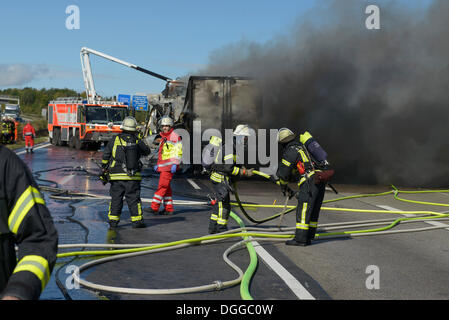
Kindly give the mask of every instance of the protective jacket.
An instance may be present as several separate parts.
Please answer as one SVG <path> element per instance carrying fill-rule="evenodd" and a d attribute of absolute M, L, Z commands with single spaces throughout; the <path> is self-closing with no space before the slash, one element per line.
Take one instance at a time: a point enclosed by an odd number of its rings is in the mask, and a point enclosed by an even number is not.
<path fill-rule="evenodd" d="M 221 183 L 229 180 L 229 177 L 236 176 L 240 176 L 242 172 L 241 171 L 242 169 L 236 164 L 237 158 L 235 150 L 235 145 L 233 145 L 233 150 L 227 154 L 226 153 L 221 143 L 222 143 L 221 139 L 217 137 L 212 137 L 209 144 L 205 148 L 203 152 L 203 166 L 211 171 L 210 178 L 214 183 Z"/>
<path fill-rule="evenodd" d="M 58 235 L 43 197 L 39 191 L 38 187 L 26 165 L 15 154 L 5 147 L 0 146 L 0 286 L 0 293 L 3 297 L 7 295 L 17 297 L 21 299 L 37 299 L 48 282 L 56 260 Z M 15 245 L 18 245 L 18 255 L 16 258 Z"/>
<path fill-rule="evenodd" d="M 217 137 L 212 137 L 209 143 L 203 151 L 203 167 L 210 172 L 210 177 L 214 191 L 215 197 L 217 201 L 214 205 L 213 213 L 211 213 L 209 227 L 209 233 L 223 232 L 227 230 L 227 224 L 231 209 L 230 200 L 230 194 L 233 190 L 230 181 L 231 180 L 242 175 L 244 169 L 236 164 L 237 160 L 235 144 L 234 143 L 232 152 L 226 153 L 222 144 L 222 140 Z"/>
<path fill-rule="evenodd" d="M 103 152 L 102 163 L 103 168 L 108 169 L 110 180 L 140 180 L 142 179 L 140 171 L 141 169 L 141 164 L 139 160 L 143 155 L 148 155 L 151 151 L 147 145 L 134 134 L 125 132 L 115 136 L 108 143 Z"/>
<path fill-rule="evenodd" d="M 23 131 L 23 136 L 28 136 L 35 137 L 36 134 L 35 131 L 34 127 L 30 124 L 28 124 L 24 126 Z"/>
<path fill-rule="evenodd" d="M 175 133 L 172 127 L 167 133 L 161 132 L 158 134 L 161 136 L 161 140 L 159 144 L 157 166 L 157 171 L 160 172 L 172 171 L 172 166 L 175 165 L 178 167 L 181 161 L 182 157 L 182 146 L 181 137 Z"/>
<path fill-rule="evenodd" d="M 8 133 L 9 133 L 9 130 L 8 123 L 5 121 L 1 123 L 1 129 L 3 134 Z"/>
<path fill-rule="evenodd" d="M 299 192 L 295 195 L 298 201 L 298 205 L 296 211 L 296 224 L 295 241 L 304 245 L 308 245 L 314 239 L 318 224 L 319 214 L 325 191 L 325 184 L 332 175 L 334 170 L 328 170 L 326 157 L 326 153 L 307 131 L 299 137 L 295 139 L 286 145 L 282 152 L 281 161 L 277 173 L 281 186 L 285 186 L 290 182 L 298 182 Z M 329 173 L 322 174 L 324 170 Z"/>
<path fill-rule="evenodd" d="M 303 143 L 296 139 L 287 144 L 284 149 L 282 154 L 281 161 L 278 168 L 277 175 L 279 177 L 279 181 L 281 185 L 285 185 L 289 182 L 298 182 L 299 186 L 303 184 L 307 179 L 312 177 L 315 173 L 314 167 L 311 159 Z"/>

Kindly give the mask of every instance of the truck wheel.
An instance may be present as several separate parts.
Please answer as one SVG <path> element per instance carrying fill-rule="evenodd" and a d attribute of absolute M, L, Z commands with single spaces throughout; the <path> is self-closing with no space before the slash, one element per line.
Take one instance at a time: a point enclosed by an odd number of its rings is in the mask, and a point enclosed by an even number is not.
<path fill-rule="evenodd" d="M 59 128 L 55 128 L 53 132 L 53 145 L 58 146 L 62 145 L 61 144 L 60 135 L 60 130 Z"/>
<path fill-rule="evenodd" d="M 68 143 L 68 147 L 71 148 L 75 148 L 75 145 L 74 136 L 71 136 L 69 139 Z"/>
<path fill-rule="evenodd" d="M 83 149 L 84 145 L 84 143 L 80 140 L 78 136 L 77 135 L 74 139 L 74 143 L 75 149 L 79 150 Z"/>

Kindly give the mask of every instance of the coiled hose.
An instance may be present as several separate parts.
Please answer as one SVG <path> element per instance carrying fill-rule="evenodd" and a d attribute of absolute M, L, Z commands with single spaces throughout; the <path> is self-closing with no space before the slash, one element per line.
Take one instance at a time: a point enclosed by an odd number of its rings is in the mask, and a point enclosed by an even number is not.
<path fill-rule="evenodd" d="M 239 274 L 236 279 L 225 281 L 218 280 L 210 284 L 189 288 L 167 289 L 151 289 L 119 288 L 95 284 L 82 279 L 79 275 L 73 274 L 74 279 L 84 286 L 99 290 L 123 293 L 146 294 L 178 294 L 220 289 L 240 283 L 240 292 L 242 299 L 248 300 L 252 298 L 249 292 L 249 285 L 252 277 L 257 267 L 257 255 L 250 241 L 284 241 L 291 237 L 295 228 L 286 228 L 281 232 L 278 228 L 266 229 L 250 227 L 244 227 L 243 222 L 237 214 L 232 211 L 230 216 L 239 224 L 240 228 L 216 235 L 182 240 L 163 244 L 127 244 L 123 245 L 95 244 L 61 245 L 60 248 L 86 247 L 125 248 L 113 250 L 93 250 L 77 251 L 58 254 L 58 258 L 74 256 L 97 255 L 108 255 L 108 257 L 95 260 L 82 265 L 79 269 L 80 272 L 95 265 L 118 259 L 122 259 L 133 256 L 183 248 L 193 244 L 208 243 L 234 237 L 243 237 L 243 240 L 228 248 L 223 254 L 223 258 L 227 264 Z M 320 230 L 326 231 L 330 230 L 377 225 L 383 225 L 389 222 L 387 226 L 379 228 L 348 231 L 317 233 L 316 238 L 324 238 L 346 236 L 360 236 L 390 233 L 413 232 L 446 228 L 442 226 L 392 231 L 387 231 L 400 223 L 406 223 L 436 220 L 445 220 L 449 219 L 449 214 L 430 211 L 404 211 L 368 210 L 341 208 L 330 208 L 322 207 L 321 210 L 407 214 L 420 214 L 424 216 L 393 219 L 369 220 L 355 222 L 326 224 L 320 225 Z M 265 205 L 241 203 L 236 187 L 235 195 L 237 203 L 231 203 L 239 208 L 248 220 L 257 224 L 269 221 L 295 210 L 296 206 Z M 245 273 L 228 259 L 228 255 L 245 244 L 250 254 L 250 264 Z M 97 195 L 78 193 L 45 186 L 40 187 L 44 190 L 59 193 L 52 198 L 64 200 L 69 200 L 85 198 L 96 199 L 108 199 L 109 197 Z M 344 197 L 323 201 L 327 203 L 349 199 L 379 196 L 393 194 L 395 199 L 402 201 L 431 205 L 449 206 L 444 204 L 416 201 L 399 198 L 398 194 L 402 192 L 393 186 L 393 190 L 387 192 Z M 253 218 L 246 212 L 245 208 L 283 208 L 283 211 L 263 220 L 257 220 Z M 192 205 L 209 205 L 208 201 L 182 201 L 177 204 Z M 449 192 L 448 190 L 427 191 L 404 191 L 403 193 Z M 267 178 L 268 176 L 258 171 L 253 172 Z"/>

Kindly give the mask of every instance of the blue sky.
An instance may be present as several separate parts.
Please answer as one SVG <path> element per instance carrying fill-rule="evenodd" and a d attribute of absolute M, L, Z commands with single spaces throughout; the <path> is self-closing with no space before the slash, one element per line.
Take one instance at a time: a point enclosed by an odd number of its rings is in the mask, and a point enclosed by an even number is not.
<path fill-rule="evenodd" d="M 31 86 L 36 88 L 65 87 L 84 92 L 79 55 L 81 47 L 85 46 L 111 55 L 172 78 L 185 75 L 208 64 L 210 53 L 224 46 L 244 40 L 263 44 L 287 32 L 307 10 L 320 10 L 315 6 L 323 2 L 318 0 L 207 0 L 172 0 L 168 1 L 142 0 L 113 1 L 97 0 L 84 1 L 72 0 L 11 1 L 1 0 L 0 5 L 0 74 L 0 88 Z M 157 93 L 163 89 L 163 81 L 92 55 L 91 60 L 97 92 L 105 97 L 121 93 Z M 67 30 L 65 24 L 68 16 L 65 11 L 68 5 L 77 5 L 80 11 L 80 30 Z M 398 1 L 406 5 L 425 7 L 431 0 Z"/>

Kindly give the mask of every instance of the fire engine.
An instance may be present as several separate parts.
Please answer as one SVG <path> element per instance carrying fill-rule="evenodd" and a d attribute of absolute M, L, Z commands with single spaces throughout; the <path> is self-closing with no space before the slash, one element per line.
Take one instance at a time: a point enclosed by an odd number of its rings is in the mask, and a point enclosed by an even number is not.
<path fill-rule="evenodd" d="M 123 120 L 128 114 L 128 106 L 112 101 L 105 101 L 97 100 L 91 102 L 77 98 L 59 98 L 49 103 L 48 108 L 48 127 L 50 142 L 56 146 L 68 145 L 79 150 L 88 147 L 96 150 L 100 147 L 102 142 L 107 142 L 112 136 L 121 132 L 120 126 Z"/>
<path fill-rule="evenodd" d="M 83 48 L 80 55 L 83 78 L 85 86 L 87 99 L 64 97 L 50 102 L 48 106 L 48 127 L 50 142 L 54 145 L 58 146 L 67 145 L 79 150 L 89 146 L 91 149 L 98 150 L 102 143 L 109 141 L 112 136 L 121 132 L 120 126 L 123 120 L 129 113 L 127 105 L 113 101 L 105 101 L 96 93 L 91 67 L 89 53 L 95 53 L 86 48 Z"/>

